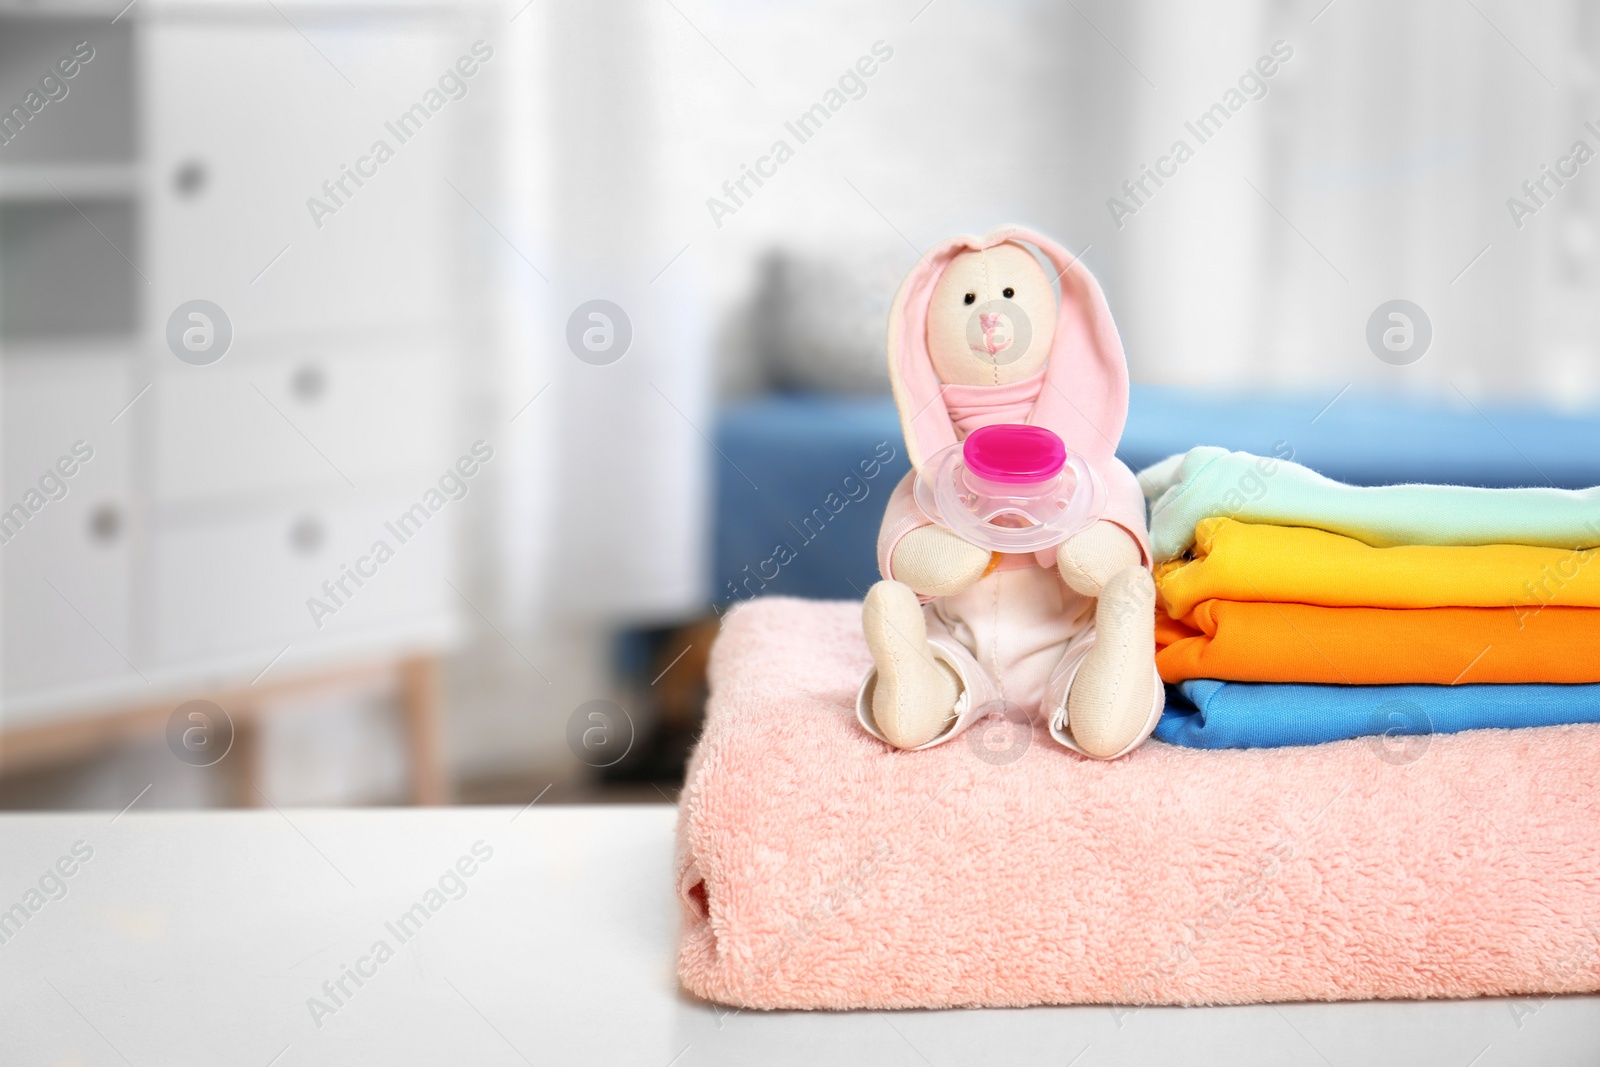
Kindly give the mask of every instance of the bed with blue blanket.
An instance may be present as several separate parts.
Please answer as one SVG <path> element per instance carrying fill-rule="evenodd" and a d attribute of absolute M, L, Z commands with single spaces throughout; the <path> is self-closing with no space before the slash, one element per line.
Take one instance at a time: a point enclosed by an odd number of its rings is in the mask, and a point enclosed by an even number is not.
<path fill-rule="evenodd" d="M 1357 392 L 1287 395 L 1212 394 L 1184 389 L 1134 385 L 1119 457 L 1134 471 L 1202 443 L 1262 454 L 1285 454 L 1331 478 L 1357 485 L 1433 482 L 1492 487 L 1551 485 L 1568 489 L 1600 484 L 1600 415 L 1561 415 L 1537 408 L 1414 401 Z M 876 579 L 875 542 L 886 496 L 909 467 L 892 399 L 778 395 L 730 405 L 719 416 L 711 603 L 719 606 L 758 595 L 785 595 L 815 598 L 859 598 Z"/>

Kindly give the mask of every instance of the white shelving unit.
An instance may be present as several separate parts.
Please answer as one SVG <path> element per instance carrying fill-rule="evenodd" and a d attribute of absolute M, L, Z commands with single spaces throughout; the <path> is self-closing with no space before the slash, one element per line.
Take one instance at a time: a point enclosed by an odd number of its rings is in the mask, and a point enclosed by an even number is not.
<path fill-rule="evenodd" d="M 414 667 L 456 637 L 453 516 L 448 506 L 319 627 L 305 603 L 380 538 L 471 445 L 457 418 L 461 257 L 449 172 L 470 171 L 478 143 L 472 109 L 453 99 L 403 145 L 384 126 L 424 96 L 479 36 L 469 12 L 447 7 L 142 3 L 128 11 L 0 3 L 0 110 L 17 102 L 83 40 L 95 55 L 0 151 L 0 363 L 4 448 L 1 510 L 23 507 L 1 549 L 3 737 L 100 721 L 120 707 L 152 708 L 249 686 L 270 666 L 269 684 L 375 662 L 412 663 L 412 681 L 430 676 Z M 232 321 L 233 343 L 221 361 L 196 367 L 168 349 L 167 319 L 181 303 L 212 300 Z M 395 154 L 317 225 L 306 203 L 384 138 Z M 29 511 L 29 494 L 75 446 L 93 453 L 64 484 L 65 495 Z"/>

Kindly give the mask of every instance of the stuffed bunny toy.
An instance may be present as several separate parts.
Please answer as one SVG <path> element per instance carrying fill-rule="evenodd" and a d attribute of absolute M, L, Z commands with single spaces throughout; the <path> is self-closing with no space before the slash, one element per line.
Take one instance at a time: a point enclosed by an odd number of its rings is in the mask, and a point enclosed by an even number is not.
<path fill-rule="evenodd" d="M 866 595 L 862 622 L 874 664 L 858 692 L 857 717 L 865 730 L 901 750 L 945 743 L 1007 702 L 1046 724 L 1054 740 L 1089 757 L 1108 759 L 1127 754 L 1149 736 L 1161 714 L 1164 694 L 1154 663 L 1154 587 L 1143 497 L 1132 472 L 1114 456 L 1126 415 L 1128 376 L 1121 342 L 1098 284 L 1088 271 L 1053 241 L 1023 229 L 1006 226 L 983 237 L 951 237 L 925 254 L 901 285 L 890 312 L 887 362 L 912 469 L 889 499 L 878 542 L 881 580 Z M 1102 517 L 1055 548 L 1025 555 L 992 553 L 925 517 L 913 499 L 913 480 L 929 458 L 979 427 L 1022 422 L 1051 429 L 1103 479 L 1107 496 Z M 1059 280 L 1059 303 L 1053 282 L 1029 244 L 1051 263 Z"/>

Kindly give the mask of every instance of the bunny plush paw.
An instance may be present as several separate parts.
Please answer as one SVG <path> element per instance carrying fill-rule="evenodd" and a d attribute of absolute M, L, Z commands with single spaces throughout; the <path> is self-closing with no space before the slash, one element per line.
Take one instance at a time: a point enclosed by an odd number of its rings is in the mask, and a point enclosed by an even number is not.
<path fill-rule="evenodd" d="M 1139 546 L 1124 528 L 1103 519 L 1065 541 L 1057 550 L 1058 567 L 1064 582 L 1073 590 L 1084 596 L 1097 597 L 1113 576 L 1130 567 L 1139 566 L 1142 558 Z"/>
<path fill-rule="evenodd" d="M 989 570 L 994 560 L 991 551 L 974 545 L 947 529 L 931 525 L 910 530 L 895 546 L 892 557 L 893 577 L 919 595 L 931 597 L 952 595 L 968 588 Z"/>

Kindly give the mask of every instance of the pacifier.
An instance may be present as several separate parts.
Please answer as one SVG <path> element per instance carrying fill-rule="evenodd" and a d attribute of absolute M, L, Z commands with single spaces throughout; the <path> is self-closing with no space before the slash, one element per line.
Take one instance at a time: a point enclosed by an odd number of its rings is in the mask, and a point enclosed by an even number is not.
<path fill-rule="evenodd" d="M 1051 548 L 1093 524 L 1103 514 L 1107 494 L 1103 480 L 1082 457 L 1067 450 L 1059 436 L 1045 427 L 1020 424 L 999 424 L 976 429 L 961 442 L 941 450 L 925 462 L 914 483 L 914 499 L 924 515 L 973 544 L 995 552 L 1024 554 Z"/>

